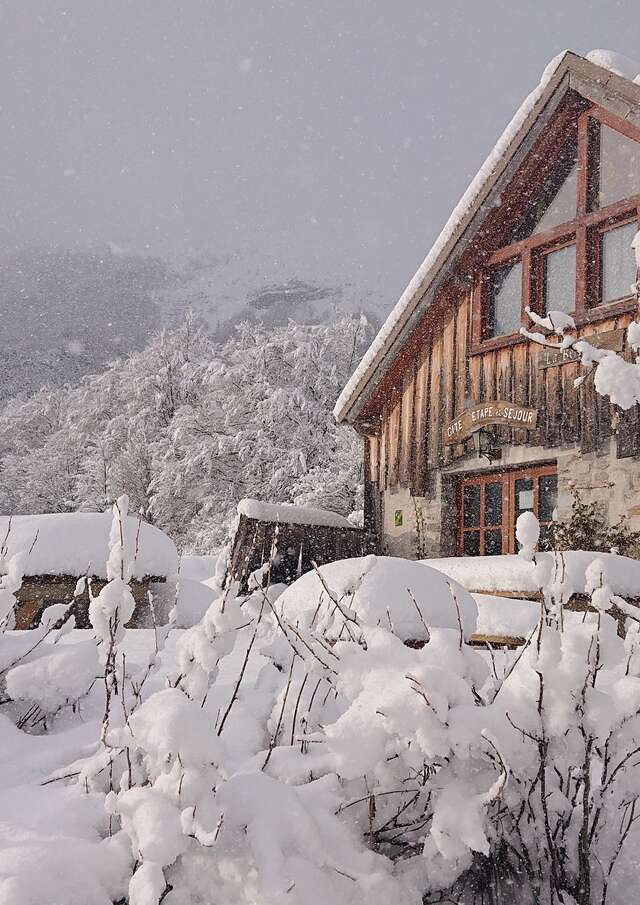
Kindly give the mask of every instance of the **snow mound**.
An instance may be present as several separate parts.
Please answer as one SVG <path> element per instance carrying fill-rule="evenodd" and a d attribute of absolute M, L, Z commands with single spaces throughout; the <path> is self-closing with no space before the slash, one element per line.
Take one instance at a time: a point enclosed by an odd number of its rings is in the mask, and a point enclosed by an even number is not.
<path fill-rule="evenodd" d="M 616 52 L 604 49 L 596 49 L 591 51 L 586 55 L 586 59 L 592 63 L 608 70 L 622 77 L 636 82 L 640 76 L 640 63 Z"/>
<path fill-rule="evenodd" d="M 184 578 L 198 582 L 202 582 L 215 576 L 218 556 L 213 555 L 182 554 L 180 558 L 180 580 Z"/>
<path fill-rule="evenodd" d="M 476 634 L 486 636 L 496 636 L 516 638 L 527 638 L 537 624 L 540 616 L 540 603 L 522 599 L 509 599 L 492 595 L 472 594 L 478 608 L 478 617 Z"/>
<path fill-rule="evenodd" d="M 455 581 L 450 581 L 440 572 L 421 563 L 399 558 L 370 556 L 339 561 L 319 567 L 321 578 L 314 570 L 295 581 L 278 599 L 277 606 L 283 618 L 292 623 L 307 626 L 314 624 L 330 637 L 342 628 L 345 612 L 355 615 L 359 623 L 365 625 L 391 627 L 395 635 L 403 641 L 426 639 L 425 623 L 428 629 L 459 629 L 458 612 L 466 639 L 475 632 L 478 612 L 475 600 Z M 329 597 L 322 580 L 339 602 L 339 608 Z"/>
<path fill-rule="evenodd" d="M 484 557 L 454 557 L 425 560 L 421 562 L 440 571 L 470 591 L 483 592 L 513 592 L 534 593 L 539 590 L 533 565 L 520 556 L 510 554 Z M 594 560 L 601 559 L 605 565 L 608 579 L 614 594 L 629 598 L 640 597 L 640 561 L 615 554 L 585 551 L 568 551 L 563 554 L 569 580 L 576 593 L 585 593 L 585 574 L 588 567 Z M 537 563 L 550 564 L 554 555 L 550 553 L 537 553 Z"/>
<path fill-rule="evenodd" d="M 24 574 L 28 576 L 49 574 L 79 576 L 89 573 L 101 579 L 107 579 L 106 563 L 109 552 L 109 539 L 112 520 L 112 512 L 102 513 L 65 513 L 13 516 L 6 543 L 9 557 L 16 553 L 31 550 L 25 561 Z M 137 557 L 132 570 L 132 577 L 141 579 L 146 576 L 167 577 L 176 573 L 178 560 L 176 548 L 170 538 L 155 526 L 142 522 L 140 526 Z M 134 559 L 138 532 L 138 519 L 128 515 L 123 521 L 126 556 Z M 9 517 L 0 516 L 0 539 L 4 539 L 9 529 Z"/>
<path fill-rule="evenodd" d="M 175 628 L 191 628 L 202 619 L 209 607 L 218 596 L 217 590 L 199 581 L 181 577 L 179 581 L 179 586 Z"/>
<path fill-rule="evenodd" d="M 353 524 L 346 518 L 332 511 L 299 506 L 283 503 L 268 503 L 248 498 L 240 501 L 237 508 L 238 513 L 248 518 L 264 521 L 292 524 L 339 527 L 353 529 Z"/>

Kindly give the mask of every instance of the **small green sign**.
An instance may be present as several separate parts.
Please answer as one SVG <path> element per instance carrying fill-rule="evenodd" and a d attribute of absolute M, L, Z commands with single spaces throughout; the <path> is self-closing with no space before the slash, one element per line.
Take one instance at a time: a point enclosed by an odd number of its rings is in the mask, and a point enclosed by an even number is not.
<path fill-rule="evenodd" d="M 394 519 L 394 523 L 395 527 L 401 527 L 403 524 L 403 510 L 399 509 L 395 510 Z"/>

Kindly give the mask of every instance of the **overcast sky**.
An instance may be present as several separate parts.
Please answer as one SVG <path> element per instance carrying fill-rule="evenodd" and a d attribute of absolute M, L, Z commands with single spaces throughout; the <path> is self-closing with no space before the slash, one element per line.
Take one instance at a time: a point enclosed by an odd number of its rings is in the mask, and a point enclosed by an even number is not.
<path fill-rule="evenodd" d="M 583 53 L 598 46 L 639 56 L 640 10 L 637 0 L 535 0 L 473 0 L 437 2 L 426 0 L 282 0 L 69 0 L 0 0 L 0 247 L 5 253 L 33 243 L 87 249 L 108 241 L 126 249 L 173 256 L 206 249 L 220 254 L 252 248 L 265 258 L 265 278 L 283 271 L 331 282 L 346 281 L 388 293 L 390 306 L 418 266 L 464 189 L 524 96 L 535 86 L 547 61 L 565 47 Z"/>

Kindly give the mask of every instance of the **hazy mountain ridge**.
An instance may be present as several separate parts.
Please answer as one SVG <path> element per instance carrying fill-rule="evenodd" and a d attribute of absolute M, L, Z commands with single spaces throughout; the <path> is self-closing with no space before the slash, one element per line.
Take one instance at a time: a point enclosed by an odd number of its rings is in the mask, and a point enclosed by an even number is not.
<path fill-rule="evenodd" d="M 102 371 L 111 360 L 146 345 L 156 331 L 181 319 L 189 308 L 203 320 L 215 338 L 226 340 L 240 321 L 280 326 L 292 319 L 302 324 L 325 323 L 339 313 L 364 311 L 371 322 L 377 322 L 385 304 L 381 296 L 352 286 L 328 285 L 311 277 L 293 279 L 290 268 L 280 266 L 273 281 L 273 267 L 267 268 L 257 253 L 239 252 L 224 256 L 206 254 L 177 263 L 121 252 L 108 245 L 100 252 L 78 252 L 29 249 L 0 262 L 0 320 L 3 340 L 2 369 L 0 373 L 0 399 L 31 393 L 46 384 L 53 386 L 77 382 L 83 375 Z"/>

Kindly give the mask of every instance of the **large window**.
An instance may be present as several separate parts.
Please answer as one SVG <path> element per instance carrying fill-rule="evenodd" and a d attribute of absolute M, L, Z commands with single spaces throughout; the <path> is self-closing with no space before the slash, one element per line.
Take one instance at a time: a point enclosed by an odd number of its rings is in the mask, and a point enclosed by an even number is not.
<path fill-rule="evenodd" d="M 492 254 L 480 283 L 477 304 L 482 308 L 473 341 L 498 343 L 518 334 L 526 305 L 541 314 L 554 309 L 574 314 L 578 320 L 604 317 L 631 304 L 636 273 L 633 253 L 630 246 L 640 221 L 640 132 L 628 123 L 619 120 L 600 108 L 593 108 L 579 115 L 567 135 L 563 149 L 555 152 L 555 165 L 546 170 L 541 160 L 539 182 L 531 191 L 502 248 Z"/>
<path fill-rule="evenodd" d="M 600 237 L 600 263 L 601 297 L 603 303 L 611 302 L 628 296 L 632 291 L 632 286 L 635 281 L 636 271 L 634 257 L 630 252 L 630 246 L 638 227 L 635 221 L 627 224 L 603 231 Z"/>
<path fill-rule="evenodd" d="M 543 550 L 550 549 L 552 538 L 552 528 L 557 502 L 557 470 L 555 465 L 546 465 L 497 473 L 473 476 L 462 480 L 460 485 L 459 538 L 459 554 L 468 556 L 489 555 L 517 552 L 518 546 L 515 536 L 516 519 L 525 511 L 532 511 L 538 518 L 541 530 L 539 548 Z"/>

